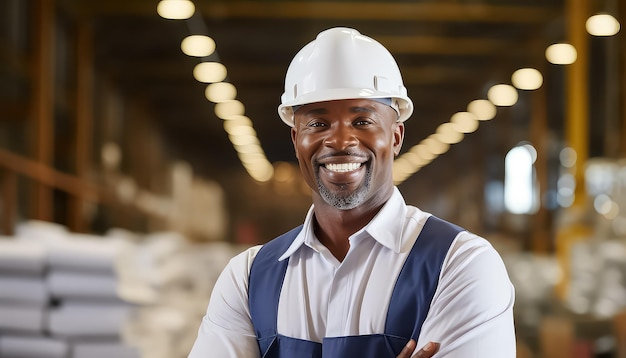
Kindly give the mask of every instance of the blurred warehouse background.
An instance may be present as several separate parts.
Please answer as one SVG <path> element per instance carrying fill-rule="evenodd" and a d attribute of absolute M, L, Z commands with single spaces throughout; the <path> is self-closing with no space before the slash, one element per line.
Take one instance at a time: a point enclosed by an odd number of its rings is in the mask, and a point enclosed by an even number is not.
<path fill-rule="evenodd" d="M 380 41 L 395 55 L 416 110 L 407 124 L 404 148 L 394 165 L 394 177 L 407 202 L 487 237 L 501 253 L 517 288 L 516 319 L 520 357 L 626 357 L 626 42 L 623 31 L 626 3 L 619 0 L 447 0 L 345 1 L 141 0 L 0 0 L 0 357 L 186 357 L 217 275 L 229 258 L 247 246 L 265 242 L 301 223 L 310 205 L 310 194 L 300 176 L 288 131 L 277 115 L 286 69 L 296 52 L 320 31 L 335 26 L 349 26 Z"/>

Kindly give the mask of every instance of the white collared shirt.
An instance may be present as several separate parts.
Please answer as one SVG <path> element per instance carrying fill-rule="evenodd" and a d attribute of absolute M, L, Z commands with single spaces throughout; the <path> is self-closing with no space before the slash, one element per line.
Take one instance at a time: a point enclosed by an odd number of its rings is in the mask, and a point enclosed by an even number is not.
<path fill-rule="evenodd" d="M 309 210 L 302 230 L 280 259 L 290 259 L 280 297 L 277 321 L 278 333 L 286 336 L 319 342 L 325 337 L 332 337 L 383 333 L 388 306 L 396 279 L 411 248 L 430 214 L 407 205 L 396 187 L 392 196 L 372 221 L 350 237 L 350 248 L 343 262 L 339 262 L 315 236 L 313 230 L 313 207 Z M 457 235 L 443 264 L 438 286 L 418 340 L 418 348 L 430 341 L 441 342 L 441 347 L 437 357 L 459 357 L 502 358 L 515 357 L 515 338 L 513 322 L 514 290 L 500 256 L 485 239 L 464 231 Z M 261 246 L 256 246 L 245 251 L 231 260 L 214 287 L 206 315 L 203 319 L 190 358 L 224 357 L 243 358 L 260 356 L 250 316 L 247 299 L 248 277 L 252 262 Z"/>

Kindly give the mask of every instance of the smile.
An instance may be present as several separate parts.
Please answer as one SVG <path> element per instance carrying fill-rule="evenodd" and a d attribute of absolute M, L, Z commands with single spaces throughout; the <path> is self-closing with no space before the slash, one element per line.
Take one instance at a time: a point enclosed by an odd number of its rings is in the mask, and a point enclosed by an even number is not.
<path fill-rule="evenodd" d="M 329 163 L 325 165 L 326 169 L 333 172 L 342 172 L 340 173 L 353 171 L 359 169 L 362 165 L 362 163 Z"/>

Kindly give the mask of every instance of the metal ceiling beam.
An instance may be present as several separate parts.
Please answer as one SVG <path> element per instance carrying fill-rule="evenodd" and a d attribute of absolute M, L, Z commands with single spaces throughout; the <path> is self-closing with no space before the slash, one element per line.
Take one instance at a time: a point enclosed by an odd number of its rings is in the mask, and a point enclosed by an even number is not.
<path fill-rule="evenodd" d="M 400 21 L 405 20 L 431 22 L 436 21 L 459 22 L 512 23 L 539 23 L 544 22 L 554 17 L 561 9 L 550 6 L 542 6 L 538 7 L 524 6 L 448 3 L 380 2 L 363 3 L 340 2 L 307 2 L 285 1 L 264 2 L 246 1 L 232 1 L 228 2 L 214 2 L 199 7 L 202 14 L 208 18 L 268 18 L 354 20 L 383 20 Z"/>
<path fill-rule="evenodd" d="M 495 39 L 479 38 L 475 36 L 468 38 L 457 38 L 438 36 L 373 36 L 393 53 L 398 54 L 446 55 L 455 56 L 487 56 L 502 52 L 502 50 L 511 46 L 511 41 L 504 39 Z"/>
<path fill-rule="evenodd" d="M 406 85 L 428 85 L 451 84 L 476 80 L 482 71 L 480 67 L 473 67 L 449 65 L 442 65 L 414 66 L 403 66 L 401 69 Z M 190 82 L 194 81 L 191 69 L 181 69 L 179 64 L 162 62 L 157 66 L 148 65 L 139 67 L 119 61 L 112 61 L 101 67 L 108 73 L 117 74 L 118 78 L 123 76 L 128 81 L 154 80 L 155 73 L 159 73 L 159 78 L 170 81 L 168 85 L 172 85 L 172 79 L 179 79 L 183 76 L 188 76 Z M 230 63 L 228 67 L 230 80 L 236 85 L 250 86 L 254 84 L 263 84 L 282 83 L 286 70 L 286 66 L 268 65 L 260 65 L 245 63 Z M 132 73 L 132 78 L 122 74 Z M 185 85 L 180 81 L 181 86 Z"/>
<path fill-rule="evenodd" d="M 473 3 L 439 2 L 425 3 L 403 2 L 371 2 L 366 3 L 346 2 L 314 1 L 249 1 L 196 2 L 197 10 L 208 18 L 250 18 L 269 19 L 284 18 L 288 19 L 343 20 L 383 20 L 400 21 L 405 20 L 431 22 L 437 21 L 452 22 L 517 23 L 541 23 L 549 20 L 561 11 L 561 7 L 550 4 L 538 6 L 524 5 L 496 5 Z M 60 0 L 64 4 L 78 10 L 83 14 L 156 15 L 156 2 L 143 0 L 132 1 L 122 0 L 96 1 Z"/>
<path fill-rule="evenodd" d="M 518 44 L 513 43 L 510 38 L 495 39 L 484 36 L 474 35 L 466 37 L 442 35 L 438 36 L 414 35 L 388 35 L 372 33 L 367 35 L 377 40 L 390 50 L 394 55 L 409 54 L 453 56 L 488 56 L 500 53 L 504 50 L 508 50 Z M 284 44 L 278 41 L 268 41 L 264 39 L 262 52 L 266 50 L 267 54 L 285 52 Z M 243 39 L 234 37 L 226 36 L 222 35 L 219 45 L 221 52 L 227 51 L 229 45 L 224 41 L 232 38 L 233 42 L 241 43 Z M 252 34 L 250 41 L 262 41 L 261 37 L 255 39 Z M 292 57 L 290 53 L 288 57 Z"/>

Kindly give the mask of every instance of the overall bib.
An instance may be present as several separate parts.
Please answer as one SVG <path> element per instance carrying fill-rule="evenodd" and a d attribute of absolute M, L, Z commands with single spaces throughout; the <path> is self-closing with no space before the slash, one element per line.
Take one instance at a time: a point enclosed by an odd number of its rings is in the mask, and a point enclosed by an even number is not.
<path fill-rule="evenodd" d="M 277 319 L 279 298 L 289 260 L 278 261 L 279 257 L 285 252 L 302 228 L 298 227 L 265 244 L 260 250 L 252 263 L 249 280 L 249 307 L 262 358 L 347 358 L 351 357 L 368 358 L 395 358 L 411 338 L 417 340 L 438 284 L 438 280 L 443 262 L 453 241 L 462 228 L 435 217 L 431 216 L 426 222 L 403 266 L 395 284 L 387 313 L 384 333 L 342 337 L 325 337 L 321 343 L 284 336 L 277 333 Z"/>

